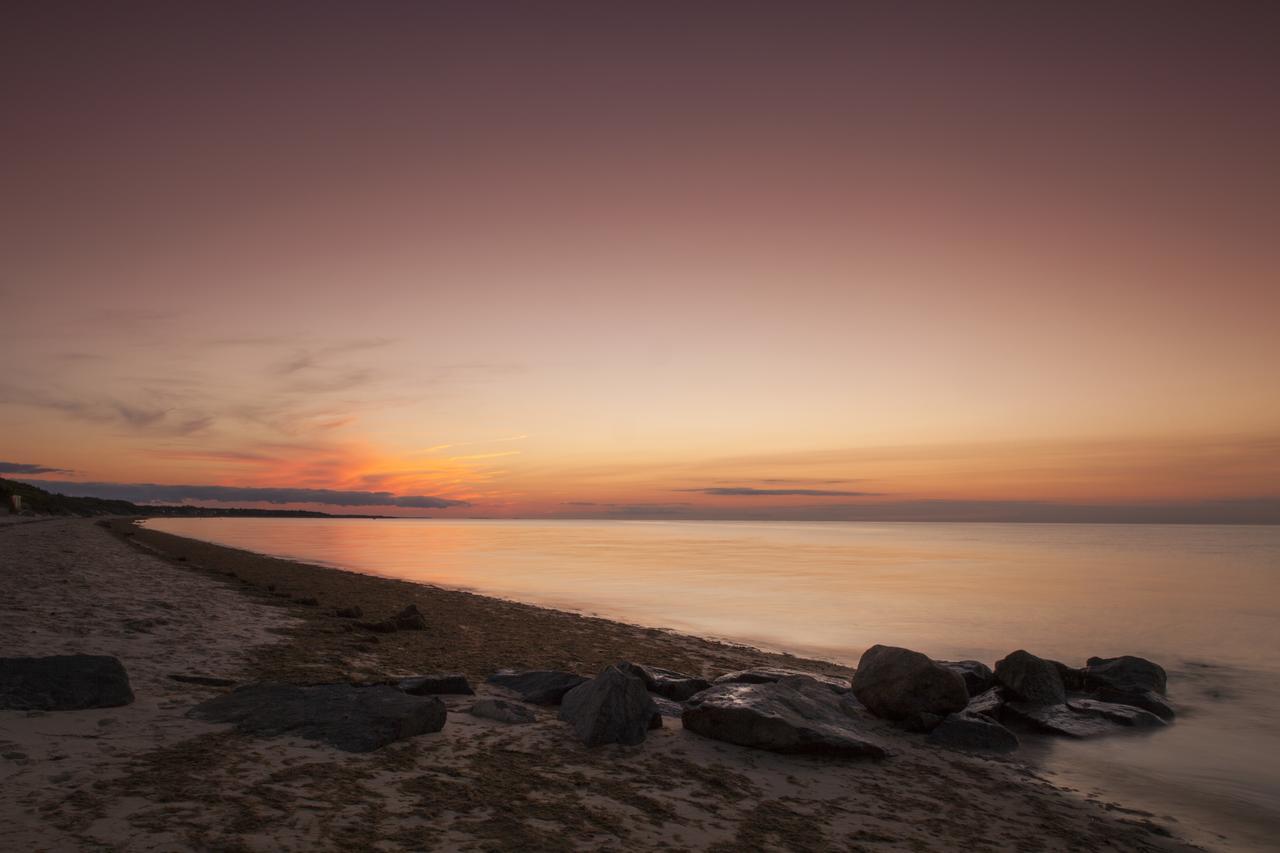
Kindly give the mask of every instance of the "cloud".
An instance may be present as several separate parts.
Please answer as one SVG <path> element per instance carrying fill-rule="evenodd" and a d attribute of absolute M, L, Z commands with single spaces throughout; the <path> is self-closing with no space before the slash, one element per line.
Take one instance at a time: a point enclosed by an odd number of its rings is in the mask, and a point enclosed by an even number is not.
<path fill-rule="evenodd" d="M 879 496 L 883 493 L 871 492 L 793 488 L 771 489 L 763 489 L 750 487 L 708 487 L 700 488 L 676 489 L 682 492 L 694 492 L 719 496 L 833 496 L 856 497 Z"/>
<path fill-rule="evenodd" d="M 319 504 L 338 506 L 374 506 L 437 509 L 471 505 L 466 501 L 423 495 L 398 496 L 387 491 L 354 491 L 323 489 L 218 486 L 214 485 L 171 485 L 140 483 L 80 482 L 41 480 L 34 483 L 40 487 L 74 496 L 121 499 L 139 503 L 178 503 L 188 501 L 214 501 L 222 503 Z"/>
<path fill-rule="evenodd" d="M 10 462 L 0 461 L 0 474 L 23 474 L 30 475 L 53 474 L 72 474 L 72 470 L 51 467 L 35 464 Z"/>

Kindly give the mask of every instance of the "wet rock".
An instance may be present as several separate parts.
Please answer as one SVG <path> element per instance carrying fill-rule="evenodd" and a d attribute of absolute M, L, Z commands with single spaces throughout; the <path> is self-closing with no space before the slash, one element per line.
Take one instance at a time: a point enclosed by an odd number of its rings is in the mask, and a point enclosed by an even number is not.
<path fill-rule="evenodd" d="M 642 742 L 655 719 L 661 728 L 661 717 L 641 679 L 615 666 L 610 666 L 596 677 L 577 686 L 563 696 L 559 714 L 560 719 L 570 723 L 579 739 L 589 747 L 615 743 L 632 746 Z"/>
<path fill-rule="evenodd" d="M 332 684 L 301 687 L 290 685 L 265 683 L 246 686 L 196 706 L 188 714 L 194 718 L 213 722 L 234 723 L 239 732 L 260 737 L 293 736 L 321 742 L 347 752 L 369 752 L 395 741 L 442 730 L 448 713 L 442 701 L 434 697 L 411 696 L 386 685 L 368 686 Z"/>
<path fill-rule="evenodd" d="M 111 656 L 89 655 L 63 655 L 46 657 L 16 657 L 0 658 L 0 709 L 15 710 L 73 710 L 123 706 L 134 700 L 127 673 L 119 660 Z"/>
<path fill-rule="evenodd" d="M 1092 693 L 1095 698 L 1103 702 L 1137 707 L 1156 715 L 1166 721 L 1172 721 L 1176 716 L 1176 711 L 1170 702 L 1164 697 L 1152 691 L 1136 692 L 1103 687 Z"/>
<path fill-rule="evenodd" d="M 926 730 L 948 714 L 962 710 L 968 705 L 969 695 L 961 675 L 918 652 L 896 647 L 877 645 L 864 652 L 852 681 L 852 690 L 857 699 L 875 716 L 903 723 L 915 730 Z"/>
<path fill-rule="evenodd" d="M 1084 669 L 1070 667 L 1063 663 L 1049 658 L 1048 662 L 1054 666 L 1057 671 L 1066 691 L 1074 691 L 1078 692 L 1085 690 L 1084 675 Z"/>
<path fill-rule="evenodd" d="M 336 618 L 351 619 L 359 619 L 363 617 L 363 610 L 358 606 L 335 608 L 333 614 Z"/>
<path fill-rule="evenodd" d="M 640 678 L 645 684 L 648 691 L 678 702 L 683 701 L 711 686 L 710 682 L 704 679 L 660 668 L 624 662 L 617 665 L 622 669 Z"/>
<path fill-rule="evenodd" d="M 411 695 L 474 695 L 474 691 L 464 675 L 454 673 L 415 676 L 401 680 L 396 686 L 400 690 Z"/>
<path fill-rule="evenodd" d="M 661 716 L 678 718 L 682 716 L 684 707 L 681 703 L 655 694 L 651 694 L 651 698 Z"/>
<path fill-rule="evenodd" d="M 790 678 L 779 681 L 760 683 L 726 683 L 716 685 L 690 699 L 682 715 L 684 728 L 703 736 L 745 746 L 783 753 L 812 753 L 839 756 L 882 758 L 889 754 L 884 746 L 861 730 L 855 718 L 849 714 L 845 701 L 826 686 L 805 678 Z"/>
<path fill-rule="evenodd" d="M 1123 656 L 1114 658 L 1092 657 L 1088 659 L 1084 674 L 1085 689 L 1090 691 L 1105 688 L 1135 693 L 1153 692 L 1162 695 L 1166 692 L 1167 677 L 1164 669 L 1155 663 L 1143 658 L 1131 656 Z"/>
<path fill-rule="evenodd" d="M 961 661 L 936 661 L 941 665 L 958 673 L 964 681 L 970 697 L 977 696 L 994 686 L 996 682 L 992 669 L 985 664 L 975 660 L 965 660 Z"/>
<path fill-rule="evenodd" d="M 424 617 L 415 604 L 409 604 L 393 618 L 397 630 L 408 631 L 426 631 L 428 626 Z"/>
<path fill-rule="evenodd" d="M 963 713 L 986 716 L 994 720 L 999 720 L 1001 712 L 1005 703 L 1005 699 L 999 687 L 994 687 L 989 690 L 971 698 Z"/>
<path fill-rule="evenodd" d="M 948 715 L 929 735 L 927 739 L 929 743 L 956 749 L 972 751 L 1008 752 L 1015 751 L 1019 745 L 1018 737 L 1006 728 L 985 715 L 962 712 Z"/>
<path fill-rule="evenodd" d="M 511 690 L 521 696 L 525 701 L 537 704 L 558 705 L 566 693 L 585 682 L 586 678 L 571 672 L 548 670 L 535 670 L 518 672 L 505 671 L 494 674 L 487 679 L 488 683 Z"/>
<path fill-rule="evenodd" d="M 1088 700 L 1075 700 L 1071 704 L 1051 705 L 1017 702 L 1010 702 L 1005 707 L 1006 714 L 1043 731 L 1073 738 L 1087 738 L 1113 734 L 1126 728 L 1144 727 L 1165 725 L 1158 717 L 1140 709 Z"/>
<path fill-rule="evenodd" d="M 1023 650 L 1017 650 L 998 662 L 995 667 L 995 674 L 1000 684 L 1008 690 L 1012 697 L 1022 702 L 1047 705 L 1059 705 L 1065 702 L 1065 689 L 1057 668 L 1053 663 Z"/>
<path fill-rule="evenodd" d="M 803 678 L 824 686 L 836 694 L 848 693 L 851 688 L 850 679 L 816 674 L 783 668 L 759 667 L 746 670 L 728 673 L 715 679 L 713 684 L 757 684 L 774 683 L 784 679 Z"/>
<path fill-rule="evenodd" d="M 469 708 L 469 713 L 474 716 L 514 724 L 528 724 L 536 721 L 536 715 L 532 710 L 520 704 L 506 700 L 489 698 L 477 701 Z"/>

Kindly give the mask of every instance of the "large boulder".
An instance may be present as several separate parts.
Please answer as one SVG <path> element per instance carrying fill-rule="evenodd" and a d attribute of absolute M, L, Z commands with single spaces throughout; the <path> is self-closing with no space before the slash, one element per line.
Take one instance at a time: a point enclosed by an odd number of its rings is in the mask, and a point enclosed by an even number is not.
<path fill-rule="evenodd" d="M 645 684 L 648 691 L 677 702 L 681 702 L 711 686 L 709 681 L 662 668 L 624 662 L 617 667 L 640 678 Z"/>
<path fill-rule="evenodd" d="M 1114 658 L 1090 657 L 1084 671 L 1084 688 L 1091 691 L 1103 688 L 1133 693 L 1153 692 L 1162 695 L 1166 692 L 1167 675 L 1162 667 L 1146 659 L 1133 656 L 1123 656 Z"/>
<path fill-rule="evenodd" d="M 412 696 L 386 685 L 366 686 L 347 684 L 331 684 L 302 687 L 271 683 L 246 686 L 196 706 L 188 714 L 194 718 L 213 722 L 234 723 L 239 732 L 262 737 L 293 736 L 325 743 L 347 752 L 369 752 L 394 741 L 441 730 L 445 723 L 447 711 L 442 701 L 430 696 Z"/>
<path fill-rule="evenodd" d="M 1010 702 L 1005 707 L 1006 714 L 1042 731 L 1074 738 L 1086 738 L 1112 734 L 1127 728 L 1135 728 L 1161 726 L 1165 723 L 1154 715 L 1137 708 L 1088 700 L 1076 700 L 1068 704 L 1053 705 L 1019 702 Z"/>
<path fill-rule="evenodd" d="M 662 725 L 658 711 L 641 679 L 614 666 L 610 666 L 598 676 L 574 688 L 564 695 L 559 712 L 560 719 L 570 723 L 579 739 L 589 747 L 615 743 L 632 746 L 643 742 L 656 717 L 658 728 Z"/>
<path fill-rule="evenodd" d="M 961 712 L 948 715 L 929 735 L 927 739 L 929 743 L 969 751 L 1012 752 L 1020 746 L 1017 736 L 1006 728 L 985 715 Z"/>
<path fill-rule="evenodd" d="M 958 673 L 963 679 L 970 696 L 976 696 L 995 686 L 995 678 L 992 669 L 985 664 L 975 660 L 945 661 L 939 660 L 939 664 Z"/>
<path fill-rule="evenodd" d="M 126 671 L 118 659 L 111 656 L 89 655 L 64 655 L 45 657 L 18 657 L 0 658 L 0 709 L 25 710 L 74 710 L 123 706 L 135 700 Z"/>
<path fill-rule="evenodd" d="M 889 754 L 887 749 L 860 729 L 854 716 L 850 714 L 848 700 L 811 679 L 791 678 L 779 681 L 762 683 L 727 683 L 714 686 L 689 700 L 681 718 L 685 729 L 707 737 L 740 745 L 784 753 L 812 753 L 839 756 L 882 758 Z"/>
<path fill-rule="evenodd" d="M 411 695 L 474 695 L 474 691 L 464 675 L 456 673 L 442 673 L 409 677 L 399 681 L 395 686 L 402 691 Z"/>
<path fill-rule="evenodd" d="M 1065 688 L 1060 674 L 1053 662 L 1038 657 L 1023 650 L 1017 650 L 998 662 L 995 667 L 996 678 L 1009 692 L 1013 698 L 1026 703 L 1045 705 L 1060 705 L 1066 701 Z"/>
<path fill-rule="evenodd" d="M 815 683 L 823 685 L 833 692 L 839 694 L 847 693 L 851 690 L 850 679 L 816 674 L 778 667 L 758 667 L 750 669 L 727 673 L 716 678 L 713 684 L 757 684 L 774 683 L 785 679 L 798 678 L 805 678 Z"/>
<path fill-rule="evenodd" d="M 1096 699 L 1108 703 L 1132 706 L 1152 713 L 1166 721 L 1172 721 L 1176 716 L 1175 710 L 1171 703 L 1163 696 L 1153 691 L 1145 691 L 1137 692 L 1103 687 L 1094 691 L 1093 695 Z"/>
<path fill-rule="evenodd" d="M 554 670 L 515 671 L 503 671 L 490 676 L 486 682 L 510 690 L 520 695 L 523 700 L 537 704 L 558 705 L 566 693 L 583 683 L 588 679 L 574 673 Z"/>
<path fill-rule="evenodd" d="M 863 654 L 852 681 L 852 690 L 857 699 L 876 716 L 904 723 L 913 729 L 928 730 L 948 714 L 963 710 L 968 703 L 969 694 L 961 675 L 920 653 L 903 648 L 875 645 Z"/>

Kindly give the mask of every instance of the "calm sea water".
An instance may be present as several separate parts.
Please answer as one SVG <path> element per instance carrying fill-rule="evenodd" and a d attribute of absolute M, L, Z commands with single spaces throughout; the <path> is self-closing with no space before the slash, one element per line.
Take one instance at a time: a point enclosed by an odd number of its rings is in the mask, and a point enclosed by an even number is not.
<path fill-rule="evenodd" d="M 421 581 L 852 664 L 874 642 L 904 646 L 941 658 L 974 658 L 991 663 L 1018 647 L 1079 666 L 1090 655 L 1134 654 L 1154 659 L 1170 672 L 1170 695 L 1181 711 L 1177 725 L 1154 734 L 1121 736 L 1088 742 L 1045 740 L 1023 750 L 1058 782 L 1179 820 L 1183 831 L 1213 848 L 1272 848 L 1280 834 L 1280 527 L 631 521 L 252 519 L 152 519 L 150 527 L 235 547 L 381 575 Z"/>

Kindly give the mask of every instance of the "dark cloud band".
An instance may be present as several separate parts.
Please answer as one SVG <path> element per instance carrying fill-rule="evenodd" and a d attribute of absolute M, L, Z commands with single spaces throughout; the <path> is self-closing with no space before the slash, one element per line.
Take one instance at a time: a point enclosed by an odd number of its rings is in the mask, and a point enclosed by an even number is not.
<path fill-rule="evenodd" d="M 371 506 L 439 509 L 471 505 L 465 501 L 423 495 L 399 496 L 383 491 L 353 491 L 322 489 L 237 487 L 208 485 L 171 485 L 135 483 L 76 482 L 40 480 L 32 483 L 42 488 L 72 496 L 127 500 L 137 503 L 178 503 L 186 501 L 215 501 L 223 503 L 258 502 L 283 505 L 304 503 L 338 506 Z"/>

